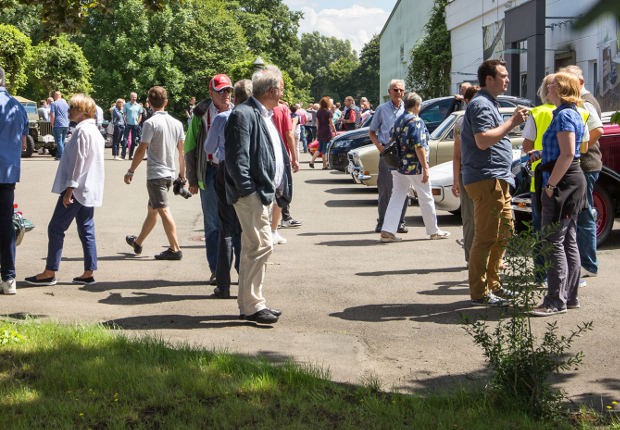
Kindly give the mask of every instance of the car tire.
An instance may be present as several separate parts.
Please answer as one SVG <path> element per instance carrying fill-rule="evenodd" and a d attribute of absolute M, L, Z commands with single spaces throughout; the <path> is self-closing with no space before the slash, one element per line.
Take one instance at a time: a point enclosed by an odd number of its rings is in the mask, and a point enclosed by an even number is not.
<path fill-rule="evenodd" d="M 595 218 L 597 233 L 597 247 L 604 243 L 611 232 L 615 216 L 615 208 L 614 203 L 608 191 L 601 185 L 597 183 L 594 187 L 593 192 L 593 205 L 597 212 L 596 219 Z"/>
<path fill-rule="evenodd" d="M 22 153 L 22 158 L 27 158 L 31 157 L 34 151 L 34 140 L 32 136 L 28 135 L 27 137 L 26 135 L 26 148 Z"/>
<path fill-rule="evenodd" d="M 49 151 L 50 156 L 55 157 L 57 153 L 57 149 L 55 146 L 52 148 L 48 148 L 48 153 Z"/>

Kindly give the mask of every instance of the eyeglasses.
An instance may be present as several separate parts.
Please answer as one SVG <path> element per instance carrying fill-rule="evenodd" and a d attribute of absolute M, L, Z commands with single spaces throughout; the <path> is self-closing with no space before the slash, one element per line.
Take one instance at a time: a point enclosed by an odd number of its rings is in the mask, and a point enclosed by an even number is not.
<path fill-rule="evenodd" d="M 231 93 L 232 92 L 232 88 L 228 88 L 230 87 L 219 90 L 215 90 L 218 94 L 223 95 L 227 93 Z"/>
<path fill-rule="evenodd" d="M 404 93 L 405 91 L 404 89 L 392 88 L 391 91 L 400 93 Z"/>

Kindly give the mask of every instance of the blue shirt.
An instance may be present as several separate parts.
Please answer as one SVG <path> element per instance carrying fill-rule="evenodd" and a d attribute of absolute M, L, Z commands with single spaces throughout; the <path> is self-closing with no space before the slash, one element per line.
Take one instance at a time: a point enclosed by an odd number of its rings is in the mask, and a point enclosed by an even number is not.
<path fill-rule="evenodd" d="M 585 130 L 583 119 L 574 104 L 562 104 L 553 111 L 553 118 L 549 126 L 543 135 L 543 143 L 541 163 L 545 163 L 556 160 L 560 155 L 560 150 L 557 136 L 558 132 L 565 131 L 575 133 L 575 146 L 576 144 L 574 159 L 580 158 L 580 148 Z M 543 186 L 545 185 L 551 173 L 545 171 L 543 174 Z"/>
<path fill-rule="evenodd" d="M 387 144 L 389 141 L 391 129 L 395 122 L 404 112 L 404 104 L 401 100 L 399 107 L 395 108 L 391 100 L 390 100 L 377 107 L 369 128 L 377 133 L 378 140 L 383 145 Z"/>
<path fill-rule="evenodd" d="M 499 127 L 504 121 L 499 112 L 499 104 L 489 93 L 481 89 L 468 105 L 465 112 L 461 134 L 461 149 L 463 182 L 465 185 L 489 179 L 498 179 L 503 180 L 514 186 L 514 180 L 511 174 L 512 154 L 512 144 L 507 135 L 490 147 L 484 150 L 479 149 L 476 144 L 474 135 Z"/>
<path fill-rule="evenodd" d="M 416 152 L 416 148 L 424 148 L 428 157 L 429 151 L 428 142 L 429 134 L 423 121 L 420 117 L 412 113 L 406 112 L 396 120 L 390 134 L 392 139 L 398 139 L 400 143 L 401 162 L 397 172 L 406 175 L 416 175 L 422 173 L 422 166 Z"/>
<path fill-rule="evenodd" d="M 115 106 L 112 110 L 111 114 L 112 120 L 112 124 L 117 125 L 124 125 L 124 122 L 123 111 L 119 109 Z"/>
<path fill-rule="evenodd" d="M 22 147 L 22 136 L 27 136 L 29 132 L 29 122 L 25 108 L 13 97 L 9 95 L 5 87 L 0 87 L 0 183 L 9 184 L 19 182 L 20 176 L 20 166 Z"/>
<path fill-rule="evenodd" d="M 69 127 L 69 119 L 68 114 L 69 106 L 64 99 L 60 99 L 53 102 L 51 106 L 50 115 L 53 114 L 55 115 L 53 127 Z"/>
<path fill-rule="evenodd" d="M 143 109 L 139 103 L 133 103 L 129 102 L 124 105 L 123 112 L 125 113 L 128 126 L 129 125 L 137 125 L 138 121 L 139 115 L 143 113 Z"/>
<path fill-rule="evenodd" d="M 219 163 L 225 160 L 225 139 L 224 132 L 226 123 L 233 109 L 217 114 L 212 121 L 207 137 L 204 142 L 204 151 L 208 154 L 213 154 Z"/>

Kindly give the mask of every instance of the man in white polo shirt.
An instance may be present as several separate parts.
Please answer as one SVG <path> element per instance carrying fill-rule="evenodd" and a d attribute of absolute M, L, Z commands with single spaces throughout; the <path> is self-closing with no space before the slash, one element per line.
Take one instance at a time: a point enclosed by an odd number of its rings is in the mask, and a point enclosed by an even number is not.
<path fill-rule="evenodd" d="M 177 148 L 179 155 L 179 178 L 185 181 L 185 163 L 183 155 L 184 131 L 181 122 L 170 116 L 164 109 L 167 103 L 167 92 L 163 87 L 155 86 L 148 91 L 148 99 L 154 113 L 144 124 L 142 136 L 142 141 L 137 149 L 131 166 L 124 177 L 125 184 L 130 184 L 136 169 L 143 159 L 148 148 L 147 169 L 147 188 L 149 196 L 147 217 L 144 222 L 139 236 L 130 235 L 126 237 L 126 241 L 133 249 L 136 255 L 141 254 L 143 242 L 155 226 L 159 215 L 170 245 L 168 249 L 154 256 L 157 260 L 181 260 L 182 253 L 179 247 L 174 220 L 168 208 L 168 192 L 176 173 L 174 158 Z"/>

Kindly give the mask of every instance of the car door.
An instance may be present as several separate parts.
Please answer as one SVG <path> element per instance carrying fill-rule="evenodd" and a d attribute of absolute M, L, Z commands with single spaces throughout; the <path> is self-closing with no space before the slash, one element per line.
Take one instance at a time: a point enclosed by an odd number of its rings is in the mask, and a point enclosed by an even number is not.
<path fill-rule="evenodd" d="M 452 160 L 454 141 L 454 125 L 457 117 L 461 115 L 457 114 L 453 114 L 448 116 L 431 134 L 431 138 L 429 142 L 429 149 L 430 153 L 429 164 L 431 167 L 438 164 Z"/>
<path fill-rule="evenodd" d="M 425 123 L 429 132 L 433 132 L 444 120 L 449 115 L 454 111 L 455 103 L 455 98 L 447 98 L 438 100 L 424 107 L 424 109 L 420 112 L 420 116 Z"/>

